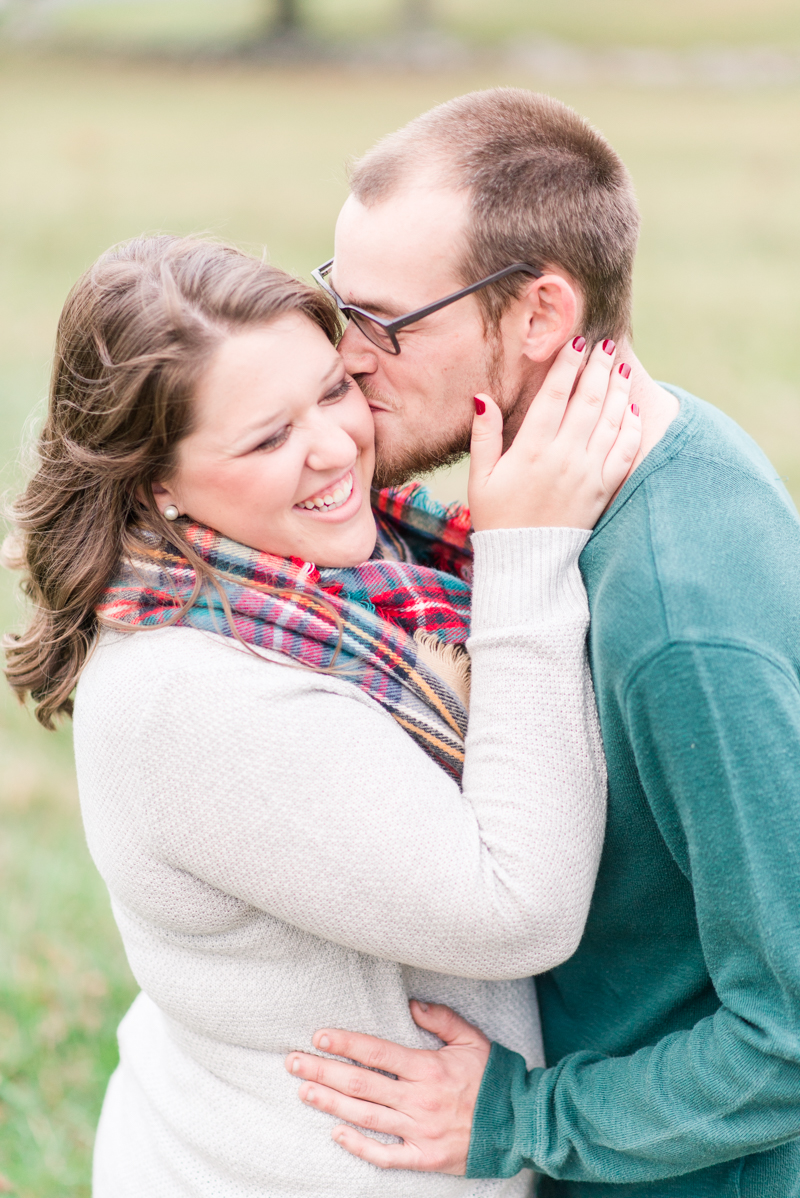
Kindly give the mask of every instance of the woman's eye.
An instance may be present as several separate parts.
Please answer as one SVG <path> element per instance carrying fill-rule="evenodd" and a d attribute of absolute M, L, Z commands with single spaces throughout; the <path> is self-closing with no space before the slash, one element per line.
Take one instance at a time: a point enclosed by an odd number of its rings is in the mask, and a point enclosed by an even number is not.
<path fill-rule="evenodd" d="M 254 447 L 254 452 L 268 452 L 277 448 L 285 442 L 288 438 L 290 430 L 290 426 L 285 426 L 271 437 Z"/>
<path fill-rule="evenodd" d="M 349 391 L 353 384 L 351 379 L 345 377 L 342 382 L 324 396 L 322 402 L 326 403 L 335 402 L 345 396 Z"/>

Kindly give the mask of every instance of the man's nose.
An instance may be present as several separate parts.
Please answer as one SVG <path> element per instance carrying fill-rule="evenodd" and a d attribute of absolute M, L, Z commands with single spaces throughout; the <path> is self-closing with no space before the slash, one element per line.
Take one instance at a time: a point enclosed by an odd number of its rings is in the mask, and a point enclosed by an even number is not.
<path fill-rule="evenodd" d="M 347 326 L 338 346 L 339 352 L 343 359 L 347 373 L 351 375 L 372 374 L 378 370 L 378 351 L 351 320 Z"/>

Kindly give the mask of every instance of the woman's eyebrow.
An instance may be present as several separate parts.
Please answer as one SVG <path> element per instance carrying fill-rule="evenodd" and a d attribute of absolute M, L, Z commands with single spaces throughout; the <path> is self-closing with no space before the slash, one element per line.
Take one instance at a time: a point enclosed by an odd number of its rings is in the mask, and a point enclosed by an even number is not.
<path fill-rule="evenodd" d="M 343 363 L 341 361 L 323 376 L 319 385 L 319 393 L 323 399 L 332 391 L 341 385 L 347 377 L 347 372 L 343 367 Z"/>
<path fill-rule="evenodd" d="M 239 439 L 243 439 L 268 427 L 286 418 L 287 412 L 285 407 L 272 412 L 260 414 L 241 429 Z"/>

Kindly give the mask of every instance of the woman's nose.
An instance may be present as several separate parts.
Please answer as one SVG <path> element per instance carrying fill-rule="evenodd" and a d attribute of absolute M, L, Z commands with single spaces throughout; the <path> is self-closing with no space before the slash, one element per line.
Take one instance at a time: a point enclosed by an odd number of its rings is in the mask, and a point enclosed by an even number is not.
<path fill-rule="evenodd" d="M 350 434 L 337 423 L 332 420 L 320 420 L 314 431 L 313 442 L 306 456 L 306 463 L 309 468 L 316 471 L 323 471 L 347 467 L 352 465 L 358 453 L 358 447 Z"/>

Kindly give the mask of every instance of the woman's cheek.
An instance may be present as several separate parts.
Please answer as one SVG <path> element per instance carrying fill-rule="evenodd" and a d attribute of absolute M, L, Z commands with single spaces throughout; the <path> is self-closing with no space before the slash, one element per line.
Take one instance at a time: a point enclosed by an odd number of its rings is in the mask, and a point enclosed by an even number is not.
<path fill-rule="evenodd" d="M 355 442 L 362 448 L 374 444 L 374 420 L 366 398 L 355 384 L 349 397 L 351 409 L 347 412 L 351 422 L 351 427 L 347 430 Z"/>

